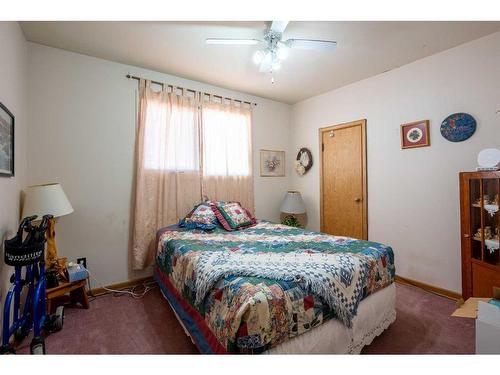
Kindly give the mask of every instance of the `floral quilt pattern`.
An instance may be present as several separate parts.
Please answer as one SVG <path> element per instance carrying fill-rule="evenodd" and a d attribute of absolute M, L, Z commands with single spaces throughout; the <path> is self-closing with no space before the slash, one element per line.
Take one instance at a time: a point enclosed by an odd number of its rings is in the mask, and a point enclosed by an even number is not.
<path fill-rule="evenodd" d="M 394 256 L 392 248 L 378 243 L 328 235 L 263 221 L 259 221 L 255 226 L 235 232 L 229 232 L 219 227 L 211 232 L 178 228 L 164 231 L 159 238 L 157 258 L 158 266 L 185 301 L 196 309 L 219 342 L 228 352 L 257 353 L 267 350 L 287 340 L 303 333 L 331 318 L 340 318 L 338 312 L 331 308 L 324 299 L 310 291 L 299 280 L 280 280 L 262 277 L 229 275 L 223 277 L 214 284 L 201 302 L 196 302 L 197 265 L 203 253 L 209 251 L 229 252 L 240 254 L 279 253 L 289 252 L 313 254 L 317 253 L 328 254 L 357 254 L 367 260 L 366 275 L 363 279 L 362 290 L 362 299 L 393 282 L 395 277 Z"/>
<path fill-rule="evenodd" d="M 200 204 L 192 213 L 189 217 L 185 219 L 187 223 L 188 222 L 196 222 L 206 224 L 213 224 L 217 222 L 217 219 L 215 215 L 209 205 Z"/>
<path fill-rule="evenodd" d="M 251 221 L 251 220 L 246 213 L 242 208 L 239 203 L 233 202 L 229 202 L 231 203 L 226 203 L 218 204 L 217 207 L 228 221 L 233 228 L 240 226 L 248 225 Z"/>

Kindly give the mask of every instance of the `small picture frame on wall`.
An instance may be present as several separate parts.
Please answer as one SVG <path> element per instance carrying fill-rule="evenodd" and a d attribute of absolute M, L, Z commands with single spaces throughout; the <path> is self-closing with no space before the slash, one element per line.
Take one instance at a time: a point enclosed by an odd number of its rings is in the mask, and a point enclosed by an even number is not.
<path fill-rule="evenodd" d="M 260 177 L 285 177 L 285 151 L 269 150 L 260 150 Z"/>
<path fill-rule="evenodd" d="M 401 148 L 403 149 L 430 146 L 429 127 L 429 119 L 405 124 L 401 124 Z"/>
<path fill-rule="evenodd" d="M 0 102 L 0 177 L 14 177 L 14 115 Z"/>

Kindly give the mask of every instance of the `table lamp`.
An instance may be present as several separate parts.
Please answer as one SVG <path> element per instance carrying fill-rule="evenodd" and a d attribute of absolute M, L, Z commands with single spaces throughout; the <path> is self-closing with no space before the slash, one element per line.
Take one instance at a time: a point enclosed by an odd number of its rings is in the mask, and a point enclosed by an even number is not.
<path fill-rule="evenodd" d="M 57 249 L 55 239 L 55 226 L 56 218 L 72 213 L 74 211 L 68 199 L 59 183 L 46 184 L 31 186 L 27 187 L 24 192 L 24 201 L 22 213 L 22 218 L 34 215 L 38 215 L 36 220 L 41 220 L 43 216 L 49 214 L 54 216 L 49 223 L 46 234 L 47 241 L 46 268 L 57 268 L 58 262 Z"/>
<path fill-rule="evenodd" d="M 296 191 L 288 191 L 283 200 L 281 207 L 281 213 L 280 218 L 282 224 L 303 228 L 307 225 L 307 218 L 305 206 L 301 196 L 300 192 Z"/>

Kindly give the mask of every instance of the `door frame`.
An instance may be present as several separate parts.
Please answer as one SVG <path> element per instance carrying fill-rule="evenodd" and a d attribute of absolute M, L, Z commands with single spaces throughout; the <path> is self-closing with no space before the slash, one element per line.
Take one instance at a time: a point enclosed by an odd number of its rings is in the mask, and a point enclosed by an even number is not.
<path fill-rule="evenodd" d="M 357 126 L 361 126 L 361 131 L 362 169 L 362 232 L 364 241 L 368 239 L 368 205 L 367 182 L 367 161 L 366 138 L 366 119 L 354 121 L 321 128 L 319 128 L 319 143 L 320 165 L 320 230 L 323 231 L 324 227 L 323 191 L 323 133 L 336 130 Z"/>

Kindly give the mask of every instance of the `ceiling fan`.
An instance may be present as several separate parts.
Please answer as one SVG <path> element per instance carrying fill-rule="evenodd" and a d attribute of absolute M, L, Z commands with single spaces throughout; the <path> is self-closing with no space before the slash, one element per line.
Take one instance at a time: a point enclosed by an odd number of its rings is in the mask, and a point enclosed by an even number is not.
<path fill-rule="evenodd" d="M 258 71 L 266 73 L 272 73 L 278 71 L 281 67 L 281 61 L 287 58 L 291 48 L 295 48 L 313 50 L 325 50 L 329 51 L 334 50 L 337 44 L 335 41 L 304 39 L 290 39 L 282 40 L 283 33 L 288 24 L 288 21 L 272 21 L 271 25 L 264 33 L 263 40 L 257 39 L 212 38 L 205 39 L 207 44 L 242 45 L 251 45 L 266 44 L 263 48 L 256 51 L 253 56 L 254 63 L 260 66 Z M 270 81 L 274 84 L 274 78 Z"/>

